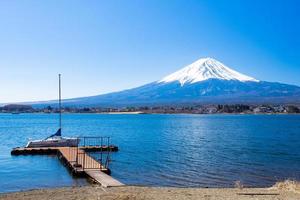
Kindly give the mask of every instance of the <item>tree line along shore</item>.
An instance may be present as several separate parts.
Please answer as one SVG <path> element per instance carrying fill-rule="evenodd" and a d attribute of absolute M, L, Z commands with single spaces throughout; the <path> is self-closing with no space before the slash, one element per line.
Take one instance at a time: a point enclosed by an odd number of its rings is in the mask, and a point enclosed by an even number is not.
<path fill-rule="evenodd" d="M 154 106 L 124 107 L 120 108 L 108 107 L 63 107 L 61 112 L 68 113 L 120 113 L 124 114 L 128 113 L 141 114 L 182 114 L 180 113 L 187 114 L 295 114 L 300 113 L 300 105 L 256 105 L 234 104 L 227 104 L 223 105 L 220 104 L 216 105 L 200 105 L 178 106 Z M 59 111 L 57 107 L 48 106 L 40 108 L 35 108 L 29 105 L 14 104 L 11 104 L 0 107 L 0 113 L 58 113 Z"/>

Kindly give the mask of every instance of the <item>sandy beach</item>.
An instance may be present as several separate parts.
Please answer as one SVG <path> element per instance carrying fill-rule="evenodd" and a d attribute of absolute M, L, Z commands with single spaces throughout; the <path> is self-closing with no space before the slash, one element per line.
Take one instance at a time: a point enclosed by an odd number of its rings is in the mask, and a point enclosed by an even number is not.
<path fill-rule="evenodd" d="M 159 199 L 168 200 L 178 200 L 195 199 L 199 200 L 203 199 L 208 200 L 278 200 L 300 200 L 300 192 L 295 190 L 295 187 L 285 187 L 287 186 L 268 188 L 248 188 L 240 189 L 236 188 L 218 189 L 194 188 L 179 188 L 157 187 L 147 187 L 129 186 L 109 188 L 103 188 L 94 184 L 93 186 L 75 187 L 68 187 L 52 189 L 45 189 L 11 193 L 3 194 L 0 195 L 0 200 L 27 200 L 31 199 L 48 200 L 69 200 L 73 199 L 82 200 L 86 199 L 91 200 L 99 200 L 103 199 L 108 200 L 127 200 L 131 199 L 138 200 L 142 199 L 161 200 Z"/>

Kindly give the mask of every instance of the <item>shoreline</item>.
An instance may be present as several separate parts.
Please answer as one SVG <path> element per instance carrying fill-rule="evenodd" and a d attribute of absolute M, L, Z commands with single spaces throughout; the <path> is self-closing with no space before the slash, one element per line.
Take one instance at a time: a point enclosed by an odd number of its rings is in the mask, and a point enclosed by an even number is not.
<path fill-rule="evenodd" d="M 67 200 L 76 199 L 88 199 L 92 200 L 101 199 L 108 199 L 106 200 L 115 199 L 151 199 L 155 200 L 162 199 L 178 200 L 193 199 L 213 199 L 218 200 L 229 199 L 233 200 L 254 199 L 262 200 L 281 199 L 287 200 L 300 199 L 300 194 L 298 190 L 293 191 L 286 187 L 282 188 L 278 187 L 266 188 L 197 188 L 186 188 L 164 187 L 155 187 L 133 186 L 127 186 L 104 188 L 98 185 L 91 185 L 93 186 L 70 187 L 65 187 L 46 189 L 37 189 L 26 191 L 4 193 L 0 193 L 0 200 L 18 200 L 41 199 L 50 200 L 63 199 Z"/>
<path fill-rule="evenodd" d="M 115 115 L 158 115 L 300 115 L 300 113 L 183 113 L 185 112 L 179 113 L 158 113 L 160 112 L 149 113 L 140 111 L 137 111 L 133 112 L 89 112 L 91 113 L 85 112 L 64 112 L 61 114 L 90 114 Z M 27 114 L 43 114 L 47 115 L 54 114 L 59 114 L 57 113 L 36 112 L 23 112 L 19 113 L 18 114 L 18 115 Z M 5 112 L 0 112 L 0 114 L 8 114 L 13 115 L 13 113 Z"/>
<path fill-rule="evenodd" d="M 96 114 L 148 114 L 141 111 L 135 111 L 133 112 L 109 112 L 95 113 Z"/>

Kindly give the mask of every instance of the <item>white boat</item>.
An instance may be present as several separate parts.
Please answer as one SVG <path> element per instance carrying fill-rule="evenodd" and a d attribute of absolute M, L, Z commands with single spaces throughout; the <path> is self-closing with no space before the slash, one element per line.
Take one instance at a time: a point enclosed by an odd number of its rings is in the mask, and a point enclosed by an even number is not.
<path fill-rule="evenodd" d="M 45 139 L 41 140 L 33 140 L 28 142 L 26 146 L 26 148 L 47 147 L 74 147 L 78 146 L 79 142 L 79 140 L 78 138 L 64 137 L 61 136 L 61 129 L 59 129 L 55 134 Z"/>
<path fill-rule="evenodd" d="M 78 146 L 79 142 L 79 138 L 62 137 L 61 132 L 61 76 L 59 73 L 59 127 L 58 131 L 54 134 L 50 136 L 45 139 L 39 140 L 33 140 L 28 142 L 26 146 L 26 148 L 45 147 L 74 147 Z"/>

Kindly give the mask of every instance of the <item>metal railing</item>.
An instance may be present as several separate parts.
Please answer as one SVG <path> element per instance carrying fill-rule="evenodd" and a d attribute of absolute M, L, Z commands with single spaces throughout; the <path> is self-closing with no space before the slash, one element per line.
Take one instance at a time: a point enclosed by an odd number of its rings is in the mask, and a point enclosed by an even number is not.
<path fill-rule="evenodd" d="M 77 147 L 73 148 L 70 148 L 70 152 L 69 153 L 72 159 L 71 159 L 74 164 L 75 165 L 82 168 L 83 170 L 88 169 L 94 169 L 105 170 L 109 168 L 110 156 L 111 152 L 110 145 L 110 137 L 78 137 L 78 142 L 79 140 Z"/>

